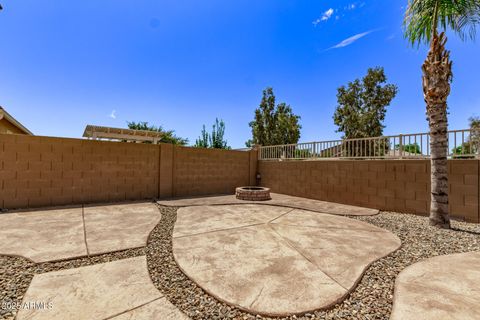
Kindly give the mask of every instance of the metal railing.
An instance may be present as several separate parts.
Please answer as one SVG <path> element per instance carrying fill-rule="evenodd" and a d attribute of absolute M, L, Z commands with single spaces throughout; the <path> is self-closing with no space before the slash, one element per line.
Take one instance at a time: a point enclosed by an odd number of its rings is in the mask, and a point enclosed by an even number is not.
<path fill-rule="evenodd" d="M 413 134 L 407 134 L 369 138 L 337 140 L 313 142 L 295 144 L 268 146 L 260 147 L 259 152 L 259 160 L 304 160 L 341 159 L 389 159 L 430 158 L 430 138 L 429 133 L 415 133 Z M 480 130 L 465 129 L 463 130 L 453 130 L 448 132 L 449 158 L 480 158 Z"/>

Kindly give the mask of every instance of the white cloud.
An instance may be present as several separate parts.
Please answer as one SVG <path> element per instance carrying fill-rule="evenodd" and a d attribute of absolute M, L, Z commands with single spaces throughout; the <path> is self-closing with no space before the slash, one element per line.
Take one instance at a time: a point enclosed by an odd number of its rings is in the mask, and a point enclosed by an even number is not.
<path fill-rule="evenodd" d="M 315 26 L 322 22 L 327 21 L 330 19 L 334 12 L 334 9 L 332 8 L 330 8 L 322 14 L 322 16 L 314 21 L 313 22 L 313 23 Z"/>
<path fill-rule="evenodd" d="M 322 15 L 321 20 L 322 21 L 327 21 L 332 15 L 334 11 L 334 10 L 335 9 L 331 8 L 329 9 Z"/>
<path fill-rule="evenodd" d="M 364 2 L 354 2 L 344 7 L 344 10 L 348 10 L 347 11 L 351 10 L 355 10 L 355 9 L 364 7 L 366 3 Z"/>
<path fill-rule="evenodd" d="M 109 116 L 110 118 L 115 119 L 116 119 L 116 110 L 112 110 L 111 114 Z"/>
<path fill-rule="evenodd" d="M 332 47 L 327 50 L 333 49 L 335 49 L 342 48 L 348 46 L 352 44 L 358 40 L 362 38 L 375 31 L 377 30 L 371 30 L 369 31 L 357 34 L 346 39 L 345 39 L 339 43 Z"/>

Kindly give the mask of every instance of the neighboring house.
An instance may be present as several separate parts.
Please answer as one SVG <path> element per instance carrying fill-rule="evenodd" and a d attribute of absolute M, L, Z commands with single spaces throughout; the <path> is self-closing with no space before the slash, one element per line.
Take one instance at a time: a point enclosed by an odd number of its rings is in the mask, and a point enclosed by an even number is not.
<path fill-rule="evenodd" d="M 18 134 L 33 135 L 33 133 L 31 132 L 19 122 L 9 114 L 6 110 L 1 107 L 0 108 L 0 134 Z"/>

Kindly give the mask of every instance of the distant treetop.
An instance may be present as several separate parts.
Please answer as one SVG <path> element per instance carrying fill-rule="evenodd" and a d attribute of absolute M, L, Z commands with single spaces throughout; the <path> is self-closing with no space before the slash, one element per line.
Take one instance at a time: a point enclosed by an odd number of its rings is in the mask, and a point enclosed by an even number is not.
<path fill-rule="evenodd" d="M 137 122 L 131 121 L 133 122 L 127 122 L 129 129 L 138 130 L 152 131 L 164 133 L 159 142 L 174 144 L 183 146 L 188 144 L 188 139 L 186 139 L 179 137 L 174 134 L 174 130 L 166 130 L 161 126 L 148 125 L 148 122 Z"/>

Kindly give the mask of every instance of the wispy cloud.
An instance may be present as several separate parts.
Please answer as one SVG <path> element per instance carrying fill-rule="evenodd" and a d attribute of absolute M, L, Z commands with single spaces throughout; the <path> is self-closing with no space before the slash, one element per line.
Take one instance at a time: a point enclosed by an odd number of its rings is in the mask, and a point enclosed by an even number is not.
<path fill-rule="evenodd" d="M 358 2 L 353 2 L 344 7 L 344 10 L 348 10 L 347 11 L 351 10 L 355 10 L 355 9 L 364 7 L 367 4 L 363 1 L 360 2 L 356 1 Z"/>
<path fill-rule="evenodd" d="M 315 19 L 312 23 L 315 27 L 316 26 L 321 23 L 330 20 L 334 13 L 336 13 L 335 18 L 335 20 L 339 20 L 342 16 L 343 18 L 347 12 L 355 10 L 364 7 L 366 3 L 363 1 L 357 1 L 349 4 L 345 6 L 337 8 L 330 8 L 323 13 L 319 18 Z"/>
<path fill-rule="evenodd" d="M 321 17 L 313 21 L 313 25 L 316 26 L 320 23 L 326 21 L 328 21 L 330 19 L 334 12 L 334 10 L 333 8 L 329 8 L 328 10 L 323 13 Z"/>
<path fill-rule="evenodd" d="M 348 5 L 345 7 L 345 10 L 353 10 L 355 9 L 357 5 L 354 3 L 352 3 Z"/>
<path fill-rule="evenodd" d="M 373 32 L 378 31 L 376 30 L 371 30 L 369 31 L 357 34 L 348 38 L 329 48 L 326 50 L 342 48 L 350 45 L 362 38 L 368 35 Z"/>
<path fill-rule="evenodd" d="M 116 119 L 116 110 L 112 110 L 111 114 L 109 116 L 110 118 L 115 119 Z"/>

